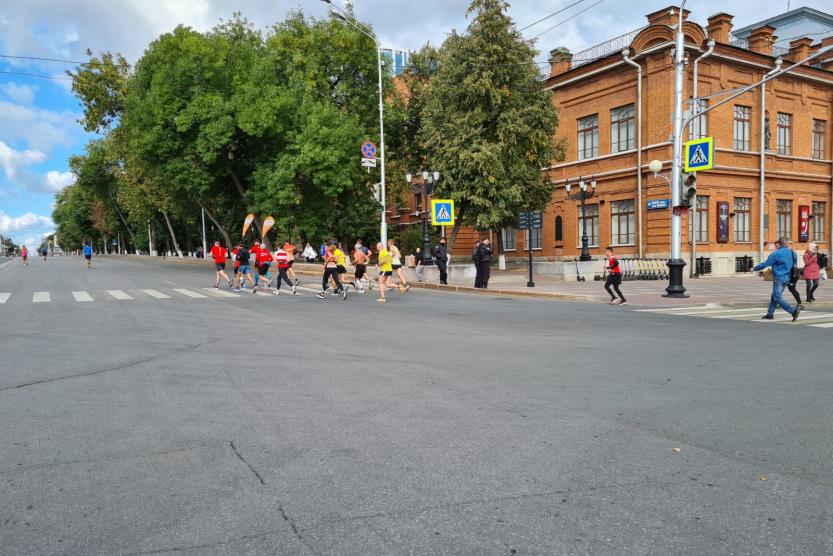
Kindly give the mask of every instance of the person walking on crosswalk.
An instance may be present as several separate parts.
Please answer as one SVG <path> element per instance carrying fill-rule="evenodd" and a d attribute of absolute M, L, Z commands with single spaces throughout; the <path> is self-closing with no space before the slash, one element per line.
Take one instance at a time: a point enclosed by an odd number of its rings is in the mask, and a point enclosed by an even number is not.
<path fill-rule="evenodd" d="M 784 292 L 791 280 L 794 263 L 793 252 L 790 247 L 790 240 L 786 237 L 781 237 L 777 243 L 777 249 L 763 262 L 754 267 L 753 271 L 757 272 L 772 267 L 772 278 L 773 284 L 770 302 L 767 312 L 761 319 L 773 321 L 776 308 L 780 306 L 785 311 L 791 315 L 793 322 L 797 320 L 801 311 L 799 307 L 794 308 L 782 297 Z"/>
<path fill-rule="evenodd" d="M 818 245 L 815 243 L 810 243 L 803 256 L 804 263 L 805 263 L 803 276 L 806 284 L 806 301 L 809 303 L 815 302 L 814 294 L 819 285 L 819 280 L 821 276 L 821 270 L 826 264 L 826 260 L 818 252 Z"/>

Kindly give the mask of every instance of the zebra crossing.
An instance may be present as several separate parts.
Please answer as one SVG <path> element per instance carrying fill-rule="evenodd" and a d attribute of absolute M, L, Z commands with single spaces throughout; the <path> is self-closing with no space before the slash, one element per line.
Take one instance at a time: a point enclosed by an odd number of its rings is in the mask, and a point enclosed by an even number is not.
<path fill-rule="evenodd" d="M 31 303 L 44 304 L 61 301 L 73 301 L 80 304 L 104 301 L 124 302 L 149 300 L 153 301 L 176 300 L 198 300 L 215 299 L 250 298 L 254 297 L 249 290 L 238 292 L 208 287 L 206 288 L 173 288 L 169 290 L 147 289 L 130 289 L 126 290 L 112 289 L 89 291 L 72 291 L 67 293 L 40 291 L 22 293 L 0 292 L 0 305 L 22 301 Z M 299 286 L 297 295 L 304 296 L 301 290 L 317 294 L 319 290 Z M 267 292 L 258 291 L 256 296 L 273 295 L 273 290 Z M 286 287 L 287 294 L 291 291 Z"/>
<path fill-rule="evenodd" d="M 722 320 L 731 320 L 765 324 L 777 323 L 818 328 L 833 328 L 833 311 L 815 310 L 803 310 L 798 321 L 792 322 L 792 316 L 779 309 L 773 320 L 766 320 L 760 319 L 766 311 L 765 307 L 735 308 L 713 304 L 696 306 L 684 306 L 665 308 L 635 310 L 635 312 L 679 316 L 715 319 Z"/>

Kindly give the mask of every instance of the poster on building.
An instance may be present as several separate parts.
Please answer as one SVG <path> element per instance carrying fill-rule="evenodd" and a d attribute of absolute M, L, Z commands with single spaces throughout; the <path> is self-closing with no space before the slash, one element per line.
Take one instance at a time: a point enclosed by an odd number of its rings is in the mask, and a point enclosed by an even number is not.
<path fill-rule="evenodd" d="M 809 241 L 809 228 L 810 210 L 809 206 L 801 205 L 799 208 L 799 242 L 805 242 Z"/>
<path fill-rule="evenodd" d="M 718 233 L 717 236 L 717 242 L 725 244 L 729 242 L 729 206 L 728 202 L 717 202 L 717 209 L 718 223 L 717 228 Z"/>

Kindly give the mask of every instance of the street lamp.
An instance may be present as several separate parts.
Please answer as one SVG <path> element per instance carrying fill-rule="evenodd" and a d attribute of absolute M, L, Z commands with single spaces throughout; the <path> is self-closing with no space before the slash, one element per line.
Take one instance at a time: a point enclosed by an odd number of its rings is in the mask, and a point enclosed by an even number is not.
<path fill-rule="evenodd" d="M 435 185 L 440 180 L 440 172 L 436 171 L 422 171 L 422 194 L 423 200 L 422 204 L 423 230 L 423 265 L 432 265 L 430 227 L 428 222 L 429 214 L 429 194 L 433 192 Z M 411 185 L 413 177 L 410 173 L 406 175 L 406 181 Z"/>
<path fill-rule="evenodd" d="M 580 257 L 580 261 L 590 261 L 592 258 L 589 252 L 589 246 L 586 225 L 586 212 L 585 201 L 595 196 L 596 186 L 596 182 L 595 178 L 591 178 L 590 186 L 579 176 L 578 187 L 578 191 L 571 193 L 572 185 L 568 182 L 564 185 L 567 193 L 567 197 L 572 200 L 580 200 L 582 219 L 582 238 L 581 236 L 582 249 Z"/>
<path fill-rule="evenodd" d="M 387 245 L 386 199 L 385 143 L 384 134 L 384 104 L 382 58 L 382 48 L 381 43 L 373 31 L 360 23 L 351 14 L 346 12 L 328 0 L 320 0 L 330 6 L 330 14 L 348 23 L 370 38 L 376 46 L 377 54 L 378 84 L 380 131 L 380 143 L 379 158 L 381 162 L 381 191 L 380 195 L 381 213 L 380 234 L 382 245 Z"/>

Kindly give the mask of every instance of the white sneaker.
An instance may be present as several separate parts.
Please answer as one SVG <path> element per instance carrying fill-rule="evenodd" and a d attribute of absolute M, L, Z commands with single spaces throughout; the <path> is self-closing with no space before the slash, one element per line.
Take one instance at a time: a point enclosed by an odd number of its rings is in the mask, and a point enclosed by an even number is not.
<path fill-rule="evenodd" d="M 297 291 L 297 286 L 295 285 L 292 286 L 292 291 L 293 295 L 296 295 Z"/>
<path fill-rule="evenodd" d="M 274 294 L 277 296 L 280 294 L 280 290 L 275 290 Z"/>

